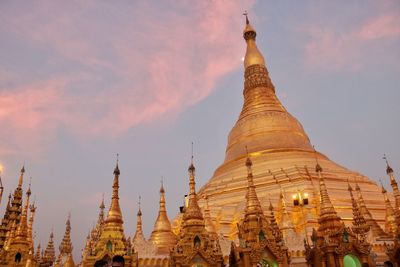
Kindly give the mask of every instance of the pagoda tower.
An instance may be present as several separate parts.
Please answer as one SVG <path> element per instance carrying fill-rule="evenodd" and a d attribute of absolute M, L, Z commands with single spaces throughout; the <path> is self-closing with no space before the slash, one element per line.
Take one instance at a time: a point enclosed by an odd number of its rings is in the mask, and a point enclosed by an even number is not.
<path fill-rule="evenodd" d="M 54 266 L 63 267 L 75 267 L 75 264 L 73 258 L 72 252 L 73 248 L 71 240 L 71 227 L 70 216 L 69 214 L 66 224 L 65 232 L 63 238 L 59 247 L 59 254 L 55 263 Z"/>
<path fill-rule="evenodd" d="M 181 227 L 177 242 L 170 253 L 170 266 L 179 267 L 202 266 L 218 267 L 223 265 L 223 258 L 220 246 L 218 240 L 213 240 L 211 233 L 207 231 L 203 215 L 197 201 L 197 196 L 195 188 L 195 168 L 192 161 L 188 169 L 189 175 L 189 189 L 188 204 L 184 210 Z"/>
<path fill-rule="evenodd" d="M 156 220 L 154 226 L 154 228 L 151 234 L 150 241 L 153 242 L 156 247 L 159 254 L 169 254 L 170 250 L 176 243 L 176 236 L 172 231 L 171 224 L 168 217 L 166 208 L 165 191 L 163 184 L 161 181 L 160 195 L 159 206 L 159 212 Z"/>
<path fill-rule="evenodd" d="M 319 197 L 317 193 L 318 177 L 314 170 L 316 156 L 319 163 L 324 166 L 325 183 L 333 202 L 336 211 L 346 225 L 351 225 L 352 204 L 348 196 L 346 179 L 352 180 L 357 179 L 359 186 L 362 190 L 366 206 L 375 212 L 371 216 L 379 228 L 385 223 L 385 205 L 381 197 L 379 186 L 368 177 L 339 165 L 320 152 L 315 152 L 307 134 L 298 120 L 289 113 L 278 99 L 276 94 L 277 90 L 271 81 L 264 57 L 258 48 L 256 42 L 257 32 L 246 17 L 246 22 L 243 34 L 246 44 L 246 51 L 244 59 L 244 87 L 243 91 L 244 101 L 242 110 L 236 123 L 231 130 L 227 142 L 224 161 L 215 171 L 213 175 L 199 191 L 199 205 L 204 208 L 205 204 L 204 196 L 208 197 L 211 217 L 217 229 L 226 237 L 237 240 L 236 227 L 244 213 L 246 202 L 243 197 L 247 190 L 247 181 L 241 174 L 245 172 L 245 167 L 242 163 L 247 156 L 246 146 L 254 164 L 253 172 L 254 182 L 263 211 L 267 212 L 269 194 L 274 203 L 278 202 L 281 188 L 289 195 L 295 194 L 300 191 L 309 194 L 309 201 L 305 209 L 308 213 L 306 223 L 301 216 L 301 212 L 292 212 L 301 209 L 292 205 L 287 205 L 286 210 L 291 214 L 293 227 L 305 238 L 306 233 L 310 237 L 312 229 L 316 224 L 319 211 Z M 293 255 L 298 255 L 296 245 L 288 243 L 288 248 Z"/>
<path fill-rule="evenodd" d="M 12 196 L 10 195 L 8 203 L 5 211 L 4 216 L 0 225 L 0 250 L 2 249 L 5 243 L 7 236 L 10 235 L 10 231 L 14 222 L 17 226 L 19 224 L 22 211 L 22 203 L 23 191 L 22 189 L 25 170 L 24 165 L 21 169 L 18 184 Z"/>
<path fill-rule="evenodd" d="M 107 216 L 99 230 L 101 234 L 93 245 L 94 249 L 88 256 L 87 254 L 82 262 L 82 266 L 92 267 L 96 261 L 104 259 L 110 262 L 115 255 L 123 256 L 125 260 L 125 266 L 132 267 L 137 265 L 137 255 L 132 250 L 130 240 L 127 240 L 124 233 L 123 218 L 119 202 L 119 180 L 120 172 L 117 158 L 117 162 L 113 172 L 114 176 L 112 197 L 110 207 Z M 104 209 L 104 205 L 100 205 L 99 221 L 101 225 L 102 210 Z"/>
<path fill-rule="evenodd" d="M 42 263 L 41 266 L 52 266 L 56 259 L 55 254 L 54 240 L 54 236 L 53 229 L 50 234 L 48 243 L 43 255 L 43 256 L 41 259 Z M 40 248 L 37 249 L 40 250 Z"/>
<path fill-rule="evenodd" d="M 17 225 L 16 218 L 13 222 L 13 226 L 10 231 L 11 231 L 10 235 L 7 238 L 5 245 L 2 249 L 0 256 L 0 266 L 25 266 L 29 259 L 32 265 L 33 242 L 30 238 L 29 235 L 28 214 L 31 191 L 29 187 L 26 193 L 26 197 L 24 206 L 21 215 L 19 219 L 19 223 Z M 22 170 L 19 182 L 19 189 L 22 185 L 22 178 L 23 172 Z M 17 192 L 23 192 L 18 190 Z"/>
<path fill-rule="evenodd" d="M 371 245 L 366 240 L 366 235 L 370 228 L 366 222 L 352 193 L 352 187 L 348 183 L 348 189 L 350 196 L 350 200 L 352 204 L 352 227 L 346 226 L 338 215 L 332 203 L 326 187 L 322 168 L 317 161 L 315 170 L 319 178 L 321 201 L 321 206 L 320 215 L 318 221 L 319 226 L 317 230 L 314 229 L 311 239 L 312 245 L 305 242 L 306 261 L 309 266 L 320 267 L 362 266 L 363 265 L 372 266 L 373 262 L 370 256 Z"/>
<path fill-rule="evenodd" d="M 263 266 L 289 266 L 290 257 L 286 247 L 283 242 L 283 237 L 275 218 L 273 211 L 272 203 L 270 203 L 269 210 L 270 214 L 269 218 L 265 216 L 256 192 L 253 180 L 252 166 L 252 162 L 250 158 L 247 158 L 246 162 L 247 172 L 247 178 L 248 184 L 246 196 L 246 205 L 243 220 L 238 224 L 239 234 L 239 247 L 235 248 L 235 253 L 230 254 L 238 255 L 240 256 L 235 259 L 230 264 L 242 267 Z"/>

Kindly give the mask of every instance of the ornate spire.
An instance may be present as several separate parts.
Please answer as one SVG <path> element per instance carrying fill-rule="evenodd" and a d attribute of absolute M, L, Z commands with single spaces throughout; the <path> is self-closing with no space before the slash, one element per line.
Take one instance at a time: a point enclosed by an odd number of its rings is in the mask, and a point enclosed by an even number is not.
<path fill-rule="evenodd" d="M 325 235 L 325 231 L 329 230 L 329 229 L 333 230 L 337 230 L 342 227 L 341 219 L 338 217 L 329 197 L 328 193 L 322 173 L 322 169 L 317 160 L 315 171 L 317 172 L 319 180 L 321 200 L 320 216 L 318 220 L 320 226 L 318 231 L 322 231 Z"/>
<path fill-rule="evenodd" d="M 22 168 L 21 168 L 19 180 L 18 185 L 18 187 L 22 187 L 23 183 L 23 178 L 25 171 L 25 169 L 24 164 Z"/>
<path fill-rule="evenodd" d="M 253 179 L 252 166 L 252 162 L 251 160 L 248 156 L 246 160 L 247 174 L 248 185 L 247 190 L 247 201 L 246 205 L 245 214 L 263 214 L 262 209 L 258 198 L 256 193 L 254 184 Z"/>
<path fill-rule="evenodd" d="M 300 123 L 288 113 L 278 99 L 275 93 L 275 88 L 269 76 L 265 63 L 264 57 L 258 49 L 256 43 L 256 32 L 250 23 L 246 12 L 246 24 L 243 32 L 243 36 L 246 42 L 246 53 L 244 59 L 244 88 L 243 92 L 244 98 L 244 104 L 239 118 L 229 135 L 226 150 L 225 163 L 240 159 L 245 156 L 243 152 L 243 147 L 248 146 L 249 152 L 267 153 L 280 152 L 283 150 L 307 151 L 311 152 L 312 148 L 309 140 Z"/>
<path fill-rule="evenodd" d="M 283 241 L 283 235 L 276 221 L 276 216 L 275 218 L 274 209 L 271 200 L 269 200 L 270 204 L 269 206 L 270 214 L 270 225 L 272 232 L 273 236 L 275 237 L 275 241 L 277 244 L 281 244 Z"/>
<path fill-rule="evenodd" d="M 72 253 L 73 248 L 70 235 L 71 234 L 71 230 L 70 215 L 69 215 L 67 220 L 66 223 L 66 227 L 65 231 L 64 236 L 61 243 L 59 247 L 60 255 L 68 255 Z"/>
<path fill-rule="evenodd" d="M 365 242 L 367 232 L 371 229 L 370 228 L 367 224 L 363 216 L 362 215 L 358 205 L 353 195 L 353 190 L 349 182 L 349 180 L 347 180 L 348 186 L 348 191 L 349 191 L 352 203 L 353 217 L 353 225 L 352 229 L 355 234 L 357 234 L 361 242 Z"/>
<path fill-rule="evenodd" d="M 118 154 L 117 155 L 117 161 L 116 166 L 113 173 L 114 173 L 113 190 L 111 203 L 107 218 L 105 222 L 107 224 L 113 223 L 122 225 L 123 223 L 122 214 L 119 203 L 119 178 L 120 172 L 118 164 L 119 163 Z"/>
<path fill-rule="evenodd" d="M 22 213 L 20 221 L 18 225 L 17 231 L 16 234 L 16 240 L 22 240 L 27 241 L 28 237 L 28 223 L 27 219 L 28 213 L 29 204 L 30 194 L 31 196 L 30 185 L 26 194 L 26 200 Z"/>
<path fill-rule="evenodd" d="M 168 217 L 166 207 L 165 194 L 165 190 L 163 185 L 163 181 L 161 180 L 160 194 L 159 207 L 159 213 L 154 225 L 154 228 L 151 234 L 150 241 L 154 243 L 160 253 L 169 253 L 169 250 L 175 245 L 176 241 L 176 237 L 172 231 L 171 224 Z"/>
<path fill-rule="evenodd" d="M 30 244 L 32 250 L 34 249 L 33 236 L 33 226 L 35 214 L 37 207 L 35 205 L 35 200 L 32 205 L 29 206 L 30 211 L 30 215 L 28 227 L 28 241 Z"/>
<path fill-rule="evenodd" d="M 48 243 L 46 248 L 44 252 L 43 259 L 43 261 L 47 263 L 51 266 L 54 262 L 56 258 L 55 255 L 55 251 L 54 242 L 53 237 L 54 239 L 53 229 L 50 234 Z"/>
<path fill-rule="evenodd" d="M 390 179 L 390 183 L 393 190 L 393 194 L 395 199 L 395 213 L 399 220 L 400 220 L 400 194 L 397 182 L 394 176 L 394 172 L 389 163 L 386 155 L 385 154 L 383 158 L 384 158 L 386 162 L 387 168 L 386 167 L 386 172 Z"/>
<path fill-rule="evenodd" d="M 245 28 L 243 32 L 243 36 L 246 41 L 247 45 L 247 47 L 246 52 L 244 60 L 244 65 L 245 69 L 248 67 L 252 65 L 260 65 L 265 67 L 265 61 L 263 56 L 259 50 L 258 49 L 256 43 L 256 32 L 250 23 L 246 12 L 244 15 L 246 16 L 246 23 Z"/>
<path fill-rule="evenodd" d="M 391 236 L 395 236 L 396 232 L 397 232 L 398 226 L 396 222 L 396 217 L 395 212 L 387 195 L 387 192 L 382 183 L 381 182 L 382 194 L 383 194 L 386 208 L 386 232 L 390 234 Z"/>
<path fill-rule="evenodd" d="M 191 163 L 188 169 L 189 175 L 189 195 L 188 206 L 185 211 L 183 215 L 183 224 L 184 222 L 183 228 L 188 227 L 191 225 L 200 225 L 204 226 L 204 221 L 202 213 L 198 204 L 196 191 L 195 188 L 195 168 L 193 162 L 193 155 L 192 158 Z"/>
<path fill-rule="evenodd" d="M 133 240 L 134 243 L 140 240 L 145 240 L 145 238 L 142 229 L 142 219 L 141 202 L 141 198 L 139 195 L 139 200 L 138 204 L 139 208 L 137 214 L 137 218 L 136 231 Z"/>
<path fill-rule="evenodd" d="M 375 237 L 387 236 L 387 235 L 380 226 L 373 218 L 371 214 L 366 205 L 362 195 L 361 189 L 355 177 L 355 189 L 357 193 L 359 208 L 361 213 L 366 221 L 367 225 L 371 227 L 370 228 L 372 232 Z"/>

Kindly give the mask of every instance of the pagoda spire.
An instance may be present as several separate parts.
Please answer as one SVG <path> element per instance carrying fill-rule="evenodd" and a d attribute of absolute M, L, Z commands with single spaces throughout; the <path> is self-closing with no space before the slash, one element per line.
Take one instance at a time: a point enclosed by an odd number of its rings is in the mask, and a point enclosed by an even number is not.
<path fill-rule="evenodd" d="M 280 224 L 280 228 L 283 230 L 287 230 L 289 229 L 294 230 L 294 228 L 292 220 L 287 210 L 285 196 L 282 188 L 280 188 L 280 202 L 281 212 L 280 210 L 281 215 Z"/>
<path fill-rule="evenodd" d="M 43 261 L 51 266 L 54 262 L 56 258 L 55 255 L 54 239 L 53 241 L 54 235 L 53 230 L 52 230 L 49 237 L 49 240 L 42 259 Z"/>
<path fill-rule="evenodd" d="M 20 174 L 18 185 L 18 187 L 19 187 L 21 188 L 23 184 L 23 179 L 25 171 L 25 166 L 24 168 L 25 163 L 21 169 Z"/>
<path fill-rule="evenodd" d="M 193 155 L 192 158 L 191 163 L 188 169 L 189 177 L 189 195 L 188 206 L 187 206 L 184 214 L 183 215 L 183 228 L 190 227 L 194 225 L 202 226 L 204 227 L 205 226 L 204 221 L 204 219 L 200 208 L 198 204 L 196 191 L 195 186 L 195 167 L 193 163 Z"/>
<path fill-rule="evenodd" d="M 250 66 L 253 65 L 260 65 L 265 67 L 265 61 L 263 56 L 259 50 L 258 49 L 256 43 L 256 32 L 252 25 L 250 24 L 247 13 L 245 13 L 246 19 L 246 23 L 245 28 L 243 32 L 243 36 L 246 42 L 247 46 L 246 53 L 244 59 L 244 65 L 245 69 Z"/>
<path fill-rule="evenodd" d="M 387 236 L 387 235 L 383 230 L 379 224 L 373 218 L 364 201 L 360 186 L 355 177 L 355 189 L 357 193 L 359 208 L 361 213 L 366 221 L 367 225 L 369 225 L 371 230 L 371 231 L 375 237 L 378 237 Z"/>
<path fill-rule="evenodd" d="M 370 226 L 367 225 L 366 221 L 363 216 L 355 199 L 353 194 L 353 190 L 349 182 L 349 180 L 347 180 L 348 185 L 348 189 L 351 199 L 352 203 L 353 219 L 353 225 L 352 229 L 355 234 L 357 234 L 357 235 L 361 242 L 364 242 L 366 239 L 366 235 L 370 229 Z"/>
<path fill-rule="evenodd" d="M 318 174 L 320 190 L 321 199 L 320 216 L 318 220 L 320 227 L 319 225 L 318 231 L 323 233 L 324 235 L 326 231 L 333 230 L 338 230 L 342 227 L 342 223 L 340 218 L 337 214 L 333 206 L 329 197 L 328 193 L 322 173 L 323 170 L 317 161 L 315 170 Z"/>
<path fill-rule="evenodd" d="M 4 189 L 1 178 L 1 169 L 0 171 L 0 208 L 1 206 L 2 198 L 4 190 Z"/>
<path fill-rule="evenodd" d="M 30 195 L 31 195 L 30 184 L 29 187 L 26 193 L 26 200 L 18 226 L 16 234 L 15 240 L 23 241 L 27 241 L 28 237 L 28 221 L 27 221 L 29 205 Z"/>
<path fill-rule="evenodd" d="M 246 160 L 247 176 L 248 185 L 247 190 L 247 199 L 245 213 L 248 214 L 263 214 L 262 209 L 258 198 L 255 189 L 255 187 L 253 179 L 252 166 L 252 162 L 249 156 L 248 156 Z"/>
<path fill-rule="evenodd" d="M 398 185 L 396 180 L 394 176 L 394 172 L 389 163 L 386 155 L 385 154 L 383 158 L 385 159 L 387 167 L 386 168 L 386 172 L 390 179 L 390 183 L 393 190 L 393 194 L 395 199 L 395 210 L 396 216 L 398 216 L 400 221 L 400 194 Z"/>
<path fill-rule="evenodd" d="M 137 218 L 136 231 L 133 240 L 134 243 L 140 240 L 145 240 L 145 239 L 142 228 L 142 219 L 141 202 L 141 196 L 139 196 L 139 200 L 138 205 L 139 208 L 137 214 Z"/>
<path fill-rule="evenodd" d="M 273 234 L 270 230 L 266 231 L 265 230 L 270 228 L 270 223 L 265 217 L 255 190 L 255 186 L 253 180 L 252 166 L 253 164 L 248 154 L 245 164 L 247 169 L 247 180 L 248 184 L 247 186 L 246 203 L 243 222 L 239 230 L 240 234 L 245 242 L 249 243 L 254 244 L 258 242 L 258 234 L 262 229 L 264 237 L 270 240 L 274 238 Z"/>
<path fill-rule="evenodd" d="M 36 211 L 37 207 L 35 205 L 35 201 L 29 206 L 30 212 L 30 216 L 28 226 L 28 241 L 30 244 L 32 250 L 32 252 L 34 248 L 33 231 L 33 225 Z"/>
<path fill-rule="evenodd" d="M 70 235 L 71 234 L 71 230 L 70 215 L 69 215 L 67 220 L 66 223 L 66 227 L 65 231 L 64 236 L 61 243 L 59 247 L 60 254 L 62 254 L 67 255 L 72 253 L 73 248 Z"/>
<path fill-rule="evenodd" d="M 159 203 L 159 210 L 157 218 L 155 222 L 153 230 L 150 237 L 150 241 L 154 243 L 160 253 L 169 253 L 169 250 L 175 245 L 176 241 L 176 236 L 172 231 L 171 224 L 168 217 L 166 208 L 165 191 L 162 178 L 161 180 L 161 184 L 159 192 L 160 196 Z"/>
<path fill-rule="evenodd" d="M 66 222 L 66 227 L 63 239 L 59 247 L 60 254 L 59 255 L 55 265 L 59 264 L 57 265 L 63 264 L 60 266 L 67 267 L 75 267 L 74 261 L 73 259 L 72 252 L 73 248 L 71 240 L 71 232 L 70 213 Z"/>
<path fill-rule="evenodd" d="M 307 135 L 299 122 L 287 112 L 275 94 L 275 88 L 269 76 L 264 57 L 257 47 L 256 40 L 257 33 L 253 26 L 252 27 L 246 12 L 246 23 L 243 32 L 243 37 L 246 43 L 246 50 L 243 63 L 245 71 L 244 76 L 244 87 L 243 91 L 244 99 L 244 103 L 238 120 L 229 135 L 224 164 L 245 157 L 243 147 L 248 145 L 249 153 L 257 152 L 264 153 L 280 152 L 284 149 L 297 150 L 312 152 L 312 147 Z"/>
<path fill-rule="evenodd" d="M 382 193 L 384 198 L 386 210 L 386 214 L 385 218 L 386 224 L 386 232 L 390 234 L 391 236 L 395 236 L 398 229 L 398 226 L 396 222 L 396 216 L 395 212 L 387 195 L 387 192 L 382 183 L 381 182 Z"/>
<path fill-rule="evenodd" d="M 278 244 L 282 244 L 283 240 L 283 235 L 278 225 L 274 212 L 274 208 L 272 204 L 271 200 L 269 200 L 270 204 L 269 206 L 270 214 L 270 225 L 272 232 L 272 233 L 275 238 L 275 242 Z"/>
<path fill-rule="evenodd" d="M 113 186 L 113 190 L 111 203 L 107 218 L 106 217 L 105 223 L 108 224 L 117 224 L 122 225 L 123 223 L 122 214 L 119 202 L 119 180 L 120 172 L 118 162 L 119 164 L 118 153 L 117 155 L 117 159 L 116 166 L 113 173 L 114 175 Z"/>

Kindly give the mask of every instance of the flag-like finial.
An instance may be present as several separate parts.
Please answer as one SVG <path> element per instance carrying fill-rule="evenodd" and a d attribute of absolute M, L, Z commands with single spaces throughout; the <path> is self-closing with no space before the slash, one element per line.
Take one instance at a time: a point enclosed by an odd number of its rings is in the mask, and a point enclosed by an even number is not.
<path fill-rule="evenodd" d="M 249 22 L 248 17 L 248 13 L 246 9 L 243 14 L 246 18 L 246 23 L 248 26 Z"/>

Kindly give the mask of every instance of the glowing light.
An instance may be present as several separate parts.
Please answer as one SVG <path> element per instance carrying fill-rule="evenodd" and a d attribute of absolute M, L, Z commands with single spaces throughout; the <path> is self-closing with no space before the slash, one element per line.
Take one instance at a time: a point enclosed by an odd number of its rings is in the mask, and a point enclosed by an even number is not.
<path fill-rule="evenodd" d="M 243 63 L 245 58 L 243 56 L 241 59 Z"/>
<path fill-rule="evenodd" d="M 0 163 L 0 175 L 2 173 L 4 169 L 4 165 Z"/>

